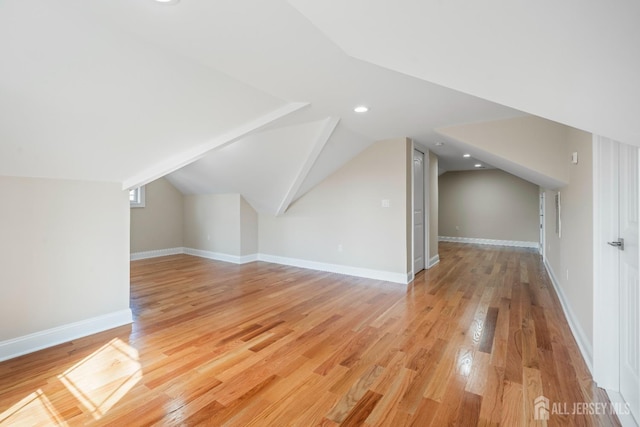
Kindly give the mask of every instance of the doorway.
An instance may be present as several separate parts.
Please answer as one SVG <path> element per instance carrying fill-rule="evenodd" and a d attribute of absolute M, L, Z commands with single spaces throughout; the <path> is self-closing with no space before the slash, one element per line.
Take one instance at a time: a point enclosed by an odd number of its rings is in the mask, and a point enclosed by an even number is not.
<path fill-rule="evenodd" d="M 594 352 L 593 375 L 599 386 L 608 389 L 610 396 L 619 393 L 636 420 L 640 420 L 640 294 L 638 287 L 640 283 L 640 252 L 638 246 L 640 242 L 640 153 L 638 148 L 600 137 L 594 137 L 594 258 Z"/>

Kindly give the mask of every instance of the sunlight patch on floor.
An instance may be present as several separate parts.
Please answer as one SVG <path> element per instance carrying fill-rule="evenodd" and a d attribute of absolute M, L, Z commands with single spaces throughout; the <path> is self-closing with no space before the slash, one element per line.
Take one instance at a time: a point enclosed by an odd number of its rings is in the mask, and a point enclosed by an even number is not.
<path fill-rule="evenodd" d="M 135 386 L 142 377 L 141 365 L 138 361 L 138 352 L 120 339 L 116 338 L 57 377 L 92 415 L 94 419 L 98 420 L 103 416 L 128 392 Z"/>
<path fill-rule="evenodd" d="M 67 425 L 40 388 L 38 390 L 28 395 L 24 398 L 5 411 L 0 416 L 0 425 L 15 426 L 50 425 L 63 426 Z"/>

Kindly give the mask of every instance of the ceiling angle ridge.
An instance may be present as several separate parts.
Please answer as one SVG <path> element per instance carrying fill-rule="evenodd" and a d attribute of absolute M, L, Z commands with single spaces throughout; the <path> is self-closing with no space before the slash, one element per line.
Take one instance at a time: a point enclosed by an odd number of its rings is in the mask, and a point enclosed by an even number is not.
<path fill-rule="evenodd" d="M 202 158 L 209 152 L 234 142 L 284 117 L 310 105 L 310 102 L 291 102 L 234 128 L 211 140 L 162 161 L 123 181 L 122 186 L 123 190 L 129 190 L 146 184 L 177 170 Z"/>
<path fill-rule="evenodd" d="M 285 196 L 282 201 L 276 213 L 276 217 L 284 214 L 293 200 L 316 161 L 335 130 L 340 120 L 340 117 L 328 116 L 325 121 L 313 144 L 312 148 L 304 163 L 303 163 Z"/>

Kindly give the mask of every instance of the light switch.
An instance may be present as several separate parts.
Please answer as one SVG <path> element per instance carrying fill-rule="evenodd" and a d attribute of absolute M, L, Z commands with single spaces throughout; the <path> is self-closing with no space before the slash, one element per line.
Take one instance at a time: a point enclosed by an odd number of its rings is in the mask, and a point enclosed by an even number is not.
<path fill-rule="evenodd" d="M 389 208 L 390 206 L 390 200 L 388 199 L 382 199 L 381 202 L 381 206 L 384 208 Z"/>
<path fill-rule="evenodd" d="M 578 152 L 573 152 L 571 156 L 571 163 L 574 164 L 578 164 Z"/>

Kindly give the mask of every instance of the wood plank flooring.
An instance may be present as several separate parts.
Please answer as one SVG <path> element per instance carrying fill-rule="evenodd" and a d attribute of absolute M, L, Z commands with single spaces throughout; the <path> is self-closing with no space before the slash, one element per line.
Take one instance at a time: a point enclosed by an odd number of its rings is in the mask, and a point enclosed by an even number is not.
<path fill-rule="evenodd" d="M 0 364 L 0 425 L 95 425 L 140 426 L 144 425 L 327 426 L 526 426 L 531 425 L 570 426 L 620 425 L 615 415 L 551 414 L 547 421 L 534 421 L 535 399 L 542 394 L 551 402 L 566 403 L 568 413 L 576 402 L 608 402 L 606 394 L 593 383 L 537 254 L 530 250 L 442 243 L 440 247 L 441 263 L 420 275 L 408 286 L 256 262 L 239 266 L 183 255 L 133 262 L 131 270 L 131 302 L 135 317 L 134 324 L 84 338 Z"/>

